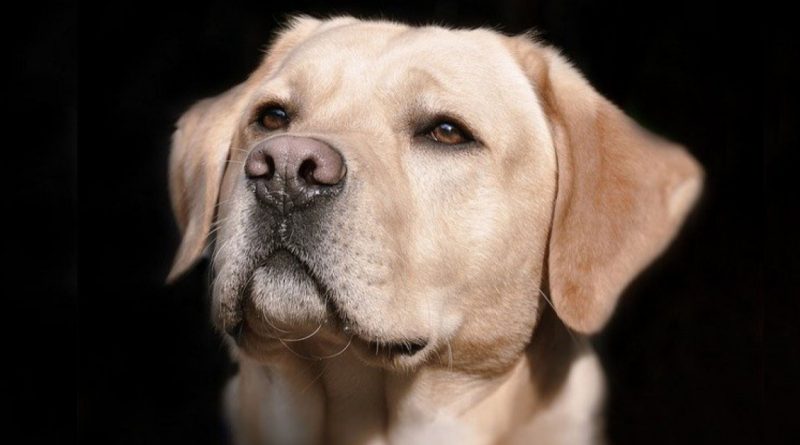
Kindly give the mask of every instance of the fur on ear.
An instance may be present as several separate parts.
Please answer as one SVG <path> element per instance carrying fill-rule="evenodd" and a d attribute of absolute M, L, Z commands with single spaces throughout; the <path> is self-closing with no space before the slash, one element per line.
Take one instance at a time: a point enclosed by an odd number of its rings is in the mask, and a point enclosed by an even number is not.
<path fill-rule="evenodd" d="M 198 259 L 202 256 L 213 219 L 221 181 L 229 151 L 235 120 L 236 103 L 242 87 L 237 87 L 217 97 L 203 100 L 193 106 L 180 119 L 173 137 L 169 163 L 170 179 L 170 193 L 173 211 L 182 234 L 182 239 L 167 280 L 171 282 L 191 268 Z"/>
<path fill-rule="evenodd" d="M 249 99 L 248 95 L 293 48 L 318 28 L 321 22 L 313 18 L 302 16 L 290 20 L 288 25 L 278 36 L 267 52 L 259 68 L 243 83 L 216 97 L 202 100 L 190 108 L 179 120 L 172 139 L 172 146 L 169 161 L 169 186 L 173 211 L 182 235 L 182 240 L 166 282 L 172 282 L 192 267 L 203 254 L 215 215 L 220 187 L 235 130 Z"/>
<path fill-rule="evenodd" d="M 509 46 L 536 90 L 550 122 L 558 166 L 557 194 L 554 206 L 547 267 L 550 293 L 557 314 L 571 329 L 584 333 L 596 332 L 607 322 L 619 296 L 632 279 L 662 252 L 675 235 L 702 189 L 703 169 L 683 148 L 648 133 L 592 88 L 579 72 L 552 48 L 539 45 L 526 36 L 509 38 Z"/>

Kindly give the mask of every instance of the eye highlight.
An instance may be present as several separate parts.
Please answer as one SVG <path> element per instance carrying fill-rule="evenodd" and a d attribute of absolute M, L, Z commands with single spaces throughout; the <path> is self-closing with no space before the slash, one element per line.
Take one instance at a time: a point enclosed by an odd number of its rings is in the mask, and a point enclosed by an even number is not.
<path fill-rule="evenodd" d="M 458 125 L 450 121 L 441 121 L 433 125 L 426 133 L 424 136 L 436 142 L 447 145 L 457 145 L 475 141 L 471 134 Z"/>
<path fill-rule="evenodd" d="M 288 125 L 290 120 L 289 115 L 286 110 L 279 106 L 268 106 L 260 111 L 258 121 L 262 127 L 268 130 L 276 130 L 284 128 Z"/>

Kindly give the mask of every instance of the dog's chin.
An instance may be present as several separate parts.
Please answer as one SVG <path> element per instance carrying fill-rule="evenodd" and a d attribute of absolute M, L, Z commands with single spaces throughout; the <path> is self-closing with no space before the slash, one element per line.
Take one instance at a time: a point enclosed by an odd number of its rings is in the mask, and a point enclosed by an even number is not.
<path fill-rule="evenodd" d="M 268 365 L 281 357 L 298 358 L 310 362 L 329 360 L 350 360 L 363 365 L 397 371 L 408 371 L 418 368 L 428 361 L 434 348 L 426 341 L 414 340 L 371 340 L 357 335 L 344 333 L 338 326 L 333 326 L 327 321 L 315 327 L 307 325 L 302 328 L 295 326 L 291 329 L 277 330 L 273 327 L 265 327 L 261 321 L 253 322 L 251 316 L 247 316 L 241 333 L 236 342 L 238 348 L 248 356 Z"/>
<path fill-rule="evenodd" d="M 366 332 L 360 327 L 357 321 L 345 316 L 346 310 L 337 306 L 326 294 L 325 285 L 316 278 L 309 265 L 305 264 L 288 250 L 280 249 L 271 254 L 253 273 L 243 296 L 241 324 L 231 336 L 241 351 L 255 359 L 269 362 L 277 356 L 286 353 L 311 360 L 318 360 L 339 357 L 357 359 L 367 365 L 391 369 L 408 369 L 418 366 L 431 354 L 432 346 L 428 339 L 408 338 L 385 339 Z"/>

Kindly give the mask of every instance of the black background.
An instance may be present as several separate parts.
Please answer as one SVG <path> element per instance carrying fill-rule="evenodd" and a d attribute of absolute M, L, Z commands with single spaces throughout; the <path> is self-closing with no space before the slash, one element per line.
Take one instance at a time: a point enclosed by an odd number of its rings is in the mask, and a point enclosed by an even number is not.
<path fill-rule="evenodd" d="M 797 205 L 791 192 L 791 163 L 797 143 L 792 81 L 798 79 L 786 13 L 770 26 L 757 10 L 685 1 L 619 2 L 498 0 L 491 2 L 433 0 L 394 2 L 352 2 L 331 7 L 329 2 L 215 2 L 166 6 L 132 2 L 102 6 L 26 7 L 34 23 L 12 37 L 24 50 L 8 58 L 19 77 L 8 85 L 23 103 L 9 122 L 17 135 L 55 151 L 25 150 L 23 145 L 8 147 L 12 182 L 12 215 L 30 214 L 14 227 L 34 231 L 34 237 L 11 232 L 5 246 L 24 252 L 12 278 L 26 289 L 6 307 L 15 338 L 36 339 L 36 348 L 12 340 L 9 355 L 19 365 L 12 381 L 24 395 L 11 400 L 17 415 L 72 420 L 50 396 L 76 376 L 78 440 L 89 443 L 221 443 L 224 436 L 218 405 L 220 386 L 232 370 L 220 339 L 210 328 L 204 265 L 170 288 L 163 285 L 178 238 L 167 200 L 166 160 L 173 123 L 193 101 L 220 92 L 241 81 L 256 66 L 266 42 L 287 13 L 380 15 L 416 23 L 438 22 L 459 26 L 488 25 L 512 34 L 535 27 L 546 40 L 562 48 L 599 91 L 648 128 L 687 146 L 707 169 L 706 191 L 678 240 L 658 262 L 629 288 L 607 330 L 593 339 L 609 376 L 608 433 L 612 444 L 747 443 L 790 443 L 789 434 L 798 434 L 791 408 L 799 393 L 794 381 L 799 372 L 795 343 L 798 309 L 793 272 L 797 262 Z M 49 423 L 40 421 L 24 431 L 33 442 L 53 432 Z M 77 332 L 77 352 L 69 345 Z"/>

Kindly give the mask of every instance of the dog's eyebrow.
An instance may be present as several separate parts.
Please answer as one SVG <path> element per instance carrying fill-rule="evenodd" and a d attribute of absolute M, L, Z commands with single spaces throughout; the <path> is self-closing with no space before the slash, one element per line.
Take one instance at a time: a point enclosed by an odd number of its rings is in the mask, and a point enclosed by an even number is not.
<path fill-rule="evenodd" d="M 420 67 L 410 67 L 406 74 L 406 77 L 410 78 L 410 82 L 417 83 L 422 87 L 434 86 L 440 89 L 447 89 L 445 82 L 441 81 L 435 74 Z"/>
<path fill-rule="evenodd" d="M 455 115 L 460 113 L 452 113 L 437 106 L 439 96 L 458 95 L 454 88 L 434 73 L 418 66 L 412 66 L 404 73 L 391 73 L 392 78 L 384 83 L 385 88 L 378 92 L 392 97 L 397 91 L 415 91 L 414 95 L 402 97 L 402 101 L 411 105 L 409 118 L 413 120 L 428 119 L 435 115 Z M 463 116 L 455 116 L 464 121 Z M 400 88 L 397 84 L 402 84 L 402 88 Z"/>
<path fill-rule="evenodd" d="M 427 70 L 423 67 L 417 66 L 409 66 L 406 71 L 400 70 L 390 70 L 385 73 L 379 83 L 379 90 L 387 94 L 392 94 L 398 91 L 413 91 L 418 94 L 425 94 L 429 92 L 442 91 L 448 93 L 452 93 L 452 88 L 448 86 L 448 83 L 432 72 Z"/>

